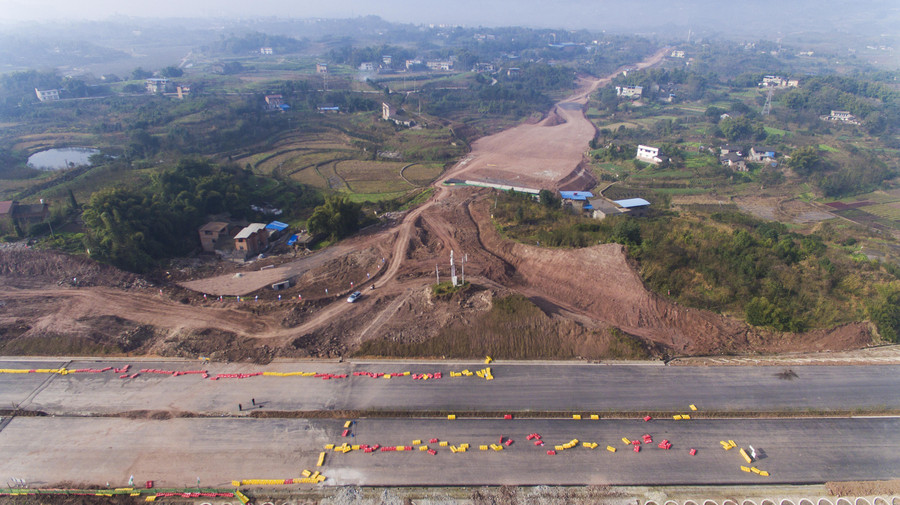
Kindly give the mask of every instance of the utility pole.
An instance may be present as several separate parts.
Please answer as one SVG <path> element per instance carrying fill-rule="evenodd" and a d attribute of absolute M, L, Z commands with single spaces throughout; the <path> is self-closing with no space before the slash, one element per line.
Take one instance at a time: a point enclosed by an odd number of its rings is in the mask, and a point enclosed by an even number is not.
<path fill-rule="evenodd" d="M 439 278 L 439 274 L 438 265 L 436 265 L 436 281 L 438 285 L 440 282 Z"/>

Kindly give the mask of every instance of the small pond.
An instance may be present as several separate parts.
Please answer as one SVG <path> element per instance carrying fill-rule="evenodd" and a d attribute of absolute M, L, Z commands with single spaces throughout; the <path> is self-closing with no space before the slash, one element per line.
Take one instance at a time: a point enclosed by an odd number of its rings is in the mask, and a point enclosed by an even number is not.
<path fill-rule="evenodd" d="M 74 147 L 70 148 L 58 148 L 41 151 L 30 156 L 27 163 L 30 167 L 41 170 L 62 170 L 73 165 L 85 165 L 89 164 L 88 158 L 92 155 L 100 153 L 99 149 L 82 147 Z"/>

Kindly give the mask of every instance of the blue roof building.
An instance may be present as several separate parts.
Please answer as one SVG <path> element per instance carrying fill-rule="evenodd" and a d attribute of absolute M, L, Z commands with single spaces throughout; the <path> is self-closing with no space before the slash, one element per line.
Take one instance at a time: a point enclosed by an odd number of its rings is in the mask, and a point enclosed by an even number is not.
<path fill-rule="evenodd" d="M 585 201 L 590 198 L 593 198 L 594 196 L 591 192 L 585 191 L 560 191 L 561 198 L 565 200 L 581 201 Z"/>

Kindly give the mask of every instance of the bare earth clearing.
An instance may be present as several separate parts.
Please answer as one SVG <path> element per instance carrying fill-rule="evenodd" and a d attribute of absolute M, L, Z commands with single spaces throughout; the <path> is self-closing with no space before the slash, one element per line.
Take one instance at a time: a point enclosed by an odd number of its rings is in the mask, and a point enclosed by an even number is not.
<path fill-rule="evenodd" d="M 121 352 L 186 356 L 209 355 L 217 359 L 270 360 L 277 356 L 340 356 L 355 349 L 363 341 L 384 336 L 401 342 L 422 341 L 450 324 L 460 324 L 489 310 L 495 297 L 515 293 L 525 294 L 547 314 L 545 329 L 555 331 L 563 320 L 572 339 L 615 327 L 676 355 L 859 349 L 871 341 L 868 325 L 860 323 L 801 335 L 768 333 L 721 315 L 682 307 L 647 291 L 620 245 L 602 245 L 578 250 L 548 249 L 515 243 L 500 237 L 491 222 L 489 191 L 445 186 L 438 181 L 433 199 L 404 215 L 398 226 L 370 229 L 349 241 L 275 268 L 258 271 L 252 264 L 239 276 L 229 274 L 160 287 L 106 267 L 52 253 L 0 250 L 0 286 L 4 287 L 0 312 L 0 345 L 50 353 L 36 343 L 62 337 L 118 347 Z M 470 155 L 446 173 L 443 178 L 481 179 L 542 188 L 575 187 L 587 181 L 578 169 L 594 128 L 581 112 L 589 93 L 605 80 L 590 81 L 577 95 L 558 104 L 548 118 L 536 125 L 523 125 L 476 142 Z M 466 298 L 434 302 L 428 295 L 438 263 L 446 281 L 450 251 L 467 255 L 466 279 L 481 288 Z M 265 286 L 286 278 L 295 278 L 295 286 L 283 292 L 283 299 Z M 355 305 L 343 300 L 353 288 L 375 284 Z M 244 300 L 204 298 L 202 294 L 241 295 Z M 662 59 L 663 50 L 638 66 L 647 67 Z"/>

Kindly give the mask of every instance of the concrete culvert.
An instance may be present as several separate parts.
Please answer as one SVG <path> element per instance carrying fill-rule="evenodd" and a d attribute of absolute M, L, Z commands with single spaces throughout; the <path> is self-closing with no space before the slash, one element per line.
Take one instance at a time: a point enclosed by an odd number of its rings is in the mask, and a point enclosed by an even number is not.
<path fill-rule="evenodd" d="M 837 505 L 852 505 L 852 504 L 848 499 L 844 498 L 839 498 L 837 501 Z"/>
<path fill-rule="evenodd" d="M 719 504 L 715 501 L 711 500 L 707 500 L 705 501 L 704 501 L 703 505 L 717 505 Z"/>
<path fill-rule="evenodd" d="M 652 501 L 648 501 L 643 505 L 659 505 L 656 502 Z"/>
<path fill-rule="evenodd" d="M 730 499 L 728 499 L 724 501 L 722 505 L 737 505 L 739 504 L 735 501 Z"/>
<path fill-rule="evenodd" d="M 683 502 L 683 505 L 697 505 L 696 501 L 688 500 Z"/>
<path fill-rule="evenodd" d="M 855 505 L 870 505 L 870 503 L 868 499 L 863 497 L 858 497 L 855 501 Z"/>
<path fill-rule="evenodd" d="M 893 498 L 892 496 L 892 502 L 891 500 L 892 505 L 900 505 L 900 497 L 894 496 Z"/>
<path fill-rule="evenodd" d="M 782 499 L 780 505 L 795 505 L 795 503 L 793 500 L 789 499 Z"/>
<path fill-rule="evenodd" d="M 825 498 L 820 498 L 817 503 L 817 505 L 835 505 L 829 499 Z"/>
<path fill-rule="evenodd" d="M 882 497 L 878 497 L 874 498 L 874 505 L 888 505 L 888 502 Z"/>
<path fill-rule="evenodd" d="M 806 498 L 800 500 L 799 505 L 814 505 L 813 502 L 808 499 L 804 499 Z"/>
<path fill-rule="evenodd" d="M 775 504 L 772 500 L 768 499 L 764 499 L 761 503 L 761 505 L 775 505 Z"/>
<path fill-rule="evenodd" d="M 742 502 L 742 505 L 757 505 L 757 503 L 756 502 L 752 500 L 747 499 Z"/>
<path fill-rule="evenodd" d="M 672 500 L 667 500 L 664 505 L 678 505 L 678 503 Z"/>

